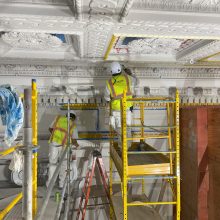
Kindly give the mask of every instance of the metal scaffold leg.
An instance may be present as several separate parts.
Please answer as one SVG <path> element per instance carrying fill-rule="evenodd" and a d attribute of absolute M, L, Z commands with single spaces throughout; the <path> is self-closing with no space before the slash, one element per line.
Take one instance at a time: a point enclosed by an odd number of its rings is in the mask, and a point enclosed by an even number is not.
<path fill-rule="evenodd" d="M 32 218 L 32 135 L 31 114 L 31 99 L 32 93 L 31 89 L 25 89 L 24 92 L 24 111 L 25 109 L 24 116 L 25 114 L 24 121 L 24 138 L 23 136 L 24 147 L 23 151 L 24 155 L 24 165 L 23 184 L 23 189 L 22 210 L 22 219 L 29 220 L 33 219 Z"/>

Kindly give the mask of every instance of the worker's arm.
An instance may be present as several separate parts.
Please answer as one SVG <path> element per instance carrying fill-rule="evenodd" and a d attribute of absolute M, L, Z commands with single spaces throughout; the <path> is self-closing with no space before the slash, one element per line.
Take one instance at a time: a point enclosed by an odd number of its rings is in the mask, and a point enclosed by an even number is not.
<path fill-rule="evenodd" d="M 52 133 L 53 131 L 54 124 L 56 120 L 56 119 L 50 124 L 49 128 L 49 132 Z"/>
<path fill-rule="evenodd" d="M 72 140 L 72 144 L 77 148 L 79 147 L 79 145 L 77 141 L 78 137 L 78 130 L 76 126 L 75 129 L 73 131 L 71 139 Z"/>
<path fill-rule="evenodd" d="M 110 96 L 110 92 L 107 85 L 106 85 L 104 93 L 104 98 L 108 103 L 111 99 Z"/>
<path fill-rule="evenodd" d="M 72 143 L 77 149 L 79 146 L 79 145 L 76 139 L 72 139 Z"/>

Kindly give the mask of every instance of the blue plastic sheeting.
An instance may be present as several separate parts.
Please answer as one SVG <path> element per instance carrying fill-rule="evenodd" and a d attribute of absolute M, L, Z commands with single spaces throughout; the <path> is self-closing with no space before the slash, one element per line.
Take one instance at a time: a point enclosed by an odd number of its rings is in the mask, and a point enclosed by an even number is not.
<path fill-rule="evenodd" d="M 8 85 L 4 85 L 0 86 L 0 113 L 2 122 L 5 127 L 6 125 L 4 141 L 9 147 L 17 137 L 20 130 L 23 124 L 24 112 L 23 105 L 20 98 L 19 97 L 15 91 Z"/>

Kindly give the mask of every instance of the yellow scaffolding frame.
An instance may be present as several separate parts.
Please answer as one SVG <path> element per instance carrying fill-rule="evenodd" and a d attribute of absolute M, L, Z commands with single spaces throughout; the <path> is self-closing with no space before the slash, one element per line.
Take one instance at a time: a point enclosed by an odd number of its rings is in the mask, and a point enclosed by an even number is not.
<path fill-rule="evenodd" d="M 123 220 L 128 220 L 128 207 L 147 206 L 174 205 L 176 206 L 173 219 L 180 220 L 180 165 L 179 132 L 179 93 L 177 89 L 175 98 L 154 97 L 144 98 L 138 98 L 126 99 L 126 91 L 125 91 L 121 100 L 121 113 L 122 147 L 121 160 L 115 148 L 115 144 L 113 140 L 113 134 L 111 126 L 110 129 L 111 136 L 110 145 L 110 195 L 111 199 L 110 216 L 112 220 L 113 212 L 117 220 L 117 217 L 114 208 L 113 183 L 117 183 L 113 181 L 113 164 L 114 164 L 120 176 L 122 189 L 123 215 Z M 160 178 L 164 181 L 166 180 L 170 185 L 173 194 L 172 201 L 160 201 L 162 192 L 165 190 L 161 188 L 158 201 L 128 202 L 128 191 L 127 189 L 128 181 L 135 180 L 141 181 L 142 187 L 142 193 L 144 193 L 145 177 L 155 178 Z M 168 161 L 163 168 L 160 164 L 152 164 L 156 166 L 140 165 L 129 165 L 128 160 L 128 155 L 133 153 L 128 151 L 127 144 L 129 140 L 144 140 L 147 138 L 151 139 L 158 138 L 166 138 L 168 142 L 168 150 L 164 151 L 157 151 L 152 147 L 153 151 L 132 152 L 136 154 L 161 155 L 166 158 Z M 144 131 L 144 110 L 146 106 L 155 106 L 156 103 L 155 111 L 157 106 L 160 108 L 160 104 L 166 108 L 167 114 L 167 126 L 160 126 L 167 128 L 167 135 L 162 134 L 156 135 L 146 135 Z M 130 138 L 127 135 L 127 125 L 126 121 L 127 109 L 127 101 L 132 101 L 135 105 L 140 107 L 140 118 L 135 118 L 140 120 L 141 124 L 135 126 L 140 128 L 139 134 Z M 157 169 L 162 169 L 159 173 Z"/>
<path fill-rule="evenodd" d="M 32 138 L 32 142 L 34 146 L 37 146 L 38 142 L 38 125 L 37 112 L 38 93 L 37 89 L 36 80 L 33 79 L 32 82 L 32 129 L 33 129 L 32 133 L 33 137 Z M 32 185 L 32 201 L 33 207 L 32 205 L 33 219 L 36 215 L 37 211 L 37 155 L 37 149 L 35 149 L 34 151 L 33 149 L 32 169 L 33 180 Z M 0 219 L 3 219 L 14 207 L 22 198 L 22 192 L 21 192 L 9 203 L 5 209 L 0 212 Z M 0 153 L 0 158 L 5 156 L 13 152 L 18 148 L 21 146 L 19 145 L 11 147 L 10 148 L 1 152 Z"/>

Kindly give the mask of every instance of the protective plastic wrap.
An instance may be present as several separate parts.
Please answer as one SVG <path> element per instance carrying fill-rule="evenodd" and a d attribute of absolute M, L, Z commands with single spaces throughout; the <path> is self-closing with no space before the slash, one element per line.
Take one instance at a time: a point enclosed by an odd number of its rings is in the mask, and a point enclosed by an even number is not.
<path fill-rule="evenodd" d="M 21 100 L 17 94 L 10 86 L 6 85 L 2 85 L 1 87 L 0 85 L 0 113 L 3 125 L 6 126 L 4 140 L 7 145 L 10 146 L 17 137 L 20 130 L 23 124 L 24 112 L 23 105 L 21 101 Z"/>

